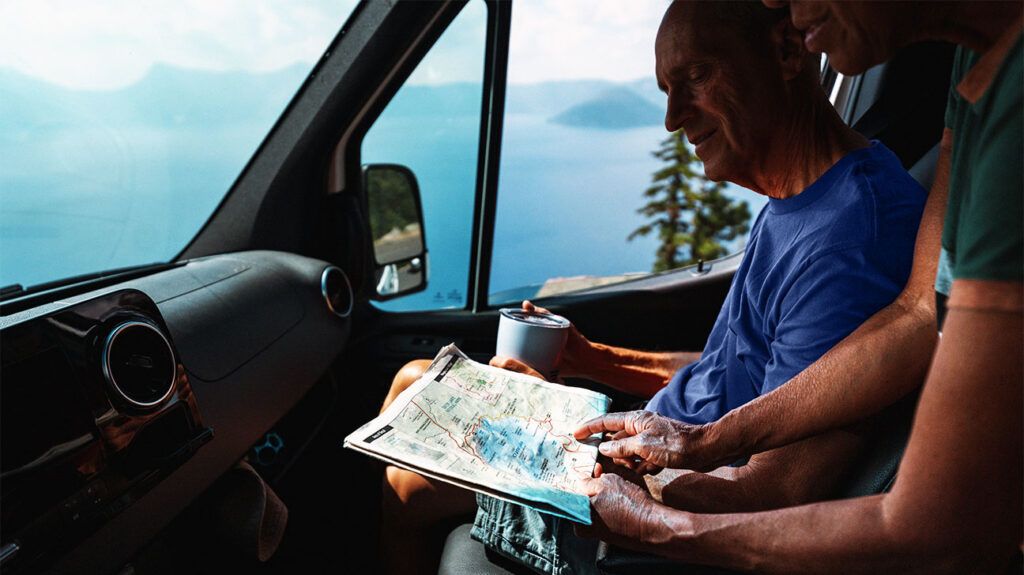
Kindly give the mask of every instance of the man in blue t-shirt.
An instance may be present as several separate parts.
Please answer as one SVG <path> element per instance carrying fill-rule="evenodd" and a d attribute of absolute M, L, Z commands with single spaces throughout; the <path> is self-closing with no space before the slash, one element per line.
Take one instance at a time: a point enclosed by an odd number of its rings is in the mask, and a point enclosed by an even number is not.
<path fill-rule="evenodd" d="M 915 238 L 926 195 L 889 150 L 849 129 L 835 112 L 818 83 L 818 58 L 805 51 L 800 35 L 785 16 L 755 3 L 675 3 L 668 9 L 656 42 L 658 83 L 667 96 L 666 129 L 684 131 L 712 180 L 733 182 L 770 197 L 769 203 L 757 217 L 742 261 L 703 352 L 655 353 L 593 343 L 573 328 L 559 367 L 563 376 L 587 378 L 649 400 L 646 409 L 671 418 L 697 424 L 713 422 L 730 410 L 783 385 L 898 295 L 909 275 Z M 754 457 L 747 466 L 678 478 L 671 488 L 654 495 L 668 504 L 688 509 L 715 512 L 762 509 L 827 497 L 860 441 L 852 432 L 837 431 Z M 496 551 L 544 572 L 567 573 L 592 569 L 593 554 L 564 521 L 483 496 L 472 535 Z M 385 485 L 385 512 L 410 518 L 459 513 L 472 499 L 471 493 L 436 484 L 408 471 L 389 467 Z M 416 379 L 418 369 L 411 365 L 397 377 L 387 402 Z M 491 364 L 528 373 L 530 368 L 506 358 L 495 358 Z M 788 481 L 772 481 L 768 489 L 758 489 L 765 474 L 786 475 Z"/>
<path fill-rule="evenodd" d="M 733 284 L 699 360 L 684 367 L 651 400 L 646 409 L 689 423 L 705 423 L 719 419 L 724 413 L 782 385 L 814 361 L 874 313 L 889 303 L 901 291 L 909 272 L 915 233 L 926 192 L 906 174 L 897 158 L 881 144 L 876 142 L 848 153 L 800 194 L 784 199 L 772 198 L 755 221 L 744 258 L 734 277 Z"/>

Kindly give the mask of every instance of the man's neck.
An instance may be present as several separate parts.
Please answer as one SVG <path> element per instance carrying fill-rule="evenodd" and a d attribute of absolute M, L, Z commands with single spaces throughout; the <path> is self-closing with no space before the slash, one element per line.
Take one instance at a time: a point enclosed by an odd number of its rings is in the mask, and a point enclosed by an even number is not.
<path fill-rule="evenodd" d="M 773 138 L 756 182 L 750 188 L 772 198 L 783 199 L 796 196 L 817 180 L 833 165 L 850 152 L 868 146 L 869 142 L 858 133 L 846 126 L 822 92 L 804 91 L 809 94 L 808 100 L 793 102 L 788 109 L 788 117 Z"/>

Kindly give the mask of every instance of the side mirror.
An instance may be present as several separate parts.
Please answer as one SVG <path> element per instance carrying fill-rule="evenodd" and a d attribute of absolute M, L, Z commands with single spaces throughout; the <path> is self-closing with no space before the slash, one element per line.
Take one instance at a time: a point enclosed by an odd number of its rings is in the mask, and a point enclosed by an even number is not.
<path fill-rule="evenodd" d="M 427 281 L 426 257 L 427 253 L 423 230 L 423 218 L 418 186 L 414 174 L 407 167 L 394 164 L 370 164 L 363 167 L 363 186 L 366 196 L 374 252 L 376 291 L 373 299 L 384 300 L 425 289 Z"/>

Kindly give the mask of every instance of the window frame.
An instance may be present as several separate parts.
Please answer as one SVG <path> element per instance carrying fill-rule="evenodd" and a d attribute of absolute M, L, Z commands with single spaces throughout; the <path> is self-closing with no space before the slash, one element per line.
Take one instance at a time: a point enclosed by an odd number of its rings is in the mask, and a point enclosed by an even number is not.
<path fill-rule="evenodd" d="M 470 256 L 470 270 L 466 309 L 475 313 L 491 309 L 488 300 L 498 190 L 507 78 L 508 59 L 511 31 L 512 1 L 486 0 L 488 11 L 488 29 L 485 52 L 485 62 L 481 127 L 477 175 L 477 184 L 473 228 L 477 232 L 473 235 Z"/>
<path fill-rule="evenodd" d="M 489 282 L 489 266 L 493 235 L 502 123 L 504 112 L 505 84 L 510 26 L 511 2 L 507 0 L 483 0 L 487 18 L 485 38 L 476 172 L 467 276 L 466 300 L 463 307 L 413 311 L 390 311 L 377 308 L 379 314 L 408 314 L 450 311 L 482 312 L 481 302 L 485 302 L 487 286 Z M 471 0 L 448 0 L 436 12 L 429 26 L 423 29 L 394 67 L 388 71 L 372 97 L 345 131 L 339 136 L 333 152 L 328 181 L 328 195 L 355 194 L 361 214 L 368 214 L 368 205 L 362 189 L 362 146 L 365 136 L 418 66 L 465 7 Z M 367 221 L 361 233 L 363 246 L 373 246 Z M 376 264 L 375 257 L 370 257 L 367 263 Z M 422 289 L 430 287 L 428 277 Z M 410 294 L 406 293 L 389 299 L 397 299 Z"/>

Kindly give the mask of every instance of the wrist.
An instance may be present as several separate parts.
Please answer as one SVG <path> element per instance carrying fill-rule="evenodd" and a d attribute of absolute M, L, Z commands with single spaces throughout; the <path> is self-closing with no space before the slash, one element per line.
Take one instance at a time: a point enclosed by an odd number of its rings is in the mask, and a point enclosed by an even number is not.
<path fill-rule="evenodd" d="M 645 515 L 640 541 L 656 553 L 663 554 L 666 549 L 673 549 L 672 555 L 678 555 L 682 545 L 693 538 L 695 532 L 694 527 L 694 520 L 695 516 L 687 512 L 674 509 L 659 503 L 651 503 Z"/>
<path fill-rule="evenodd" d="M 734 462 L 746 454 L 744 432 L 742 426 L 735 425 L 735 418 L 728 413 L 717 421 L 701 425 L 694 430 L 691 445 L 691 450 L 695 470 L 708 471 Z"/>
<path fill-rule="evenodd" d="M 561 372 L 563 376 L 587 379 L 594 381 L 601 381 L 602 367 L 607 363 L 605 346 L 591 342 L 584 337 L 580 336 L 578 341 L 572 343 L 571 350 L 567 347 L 566 352 L 563 356 Z"/>

